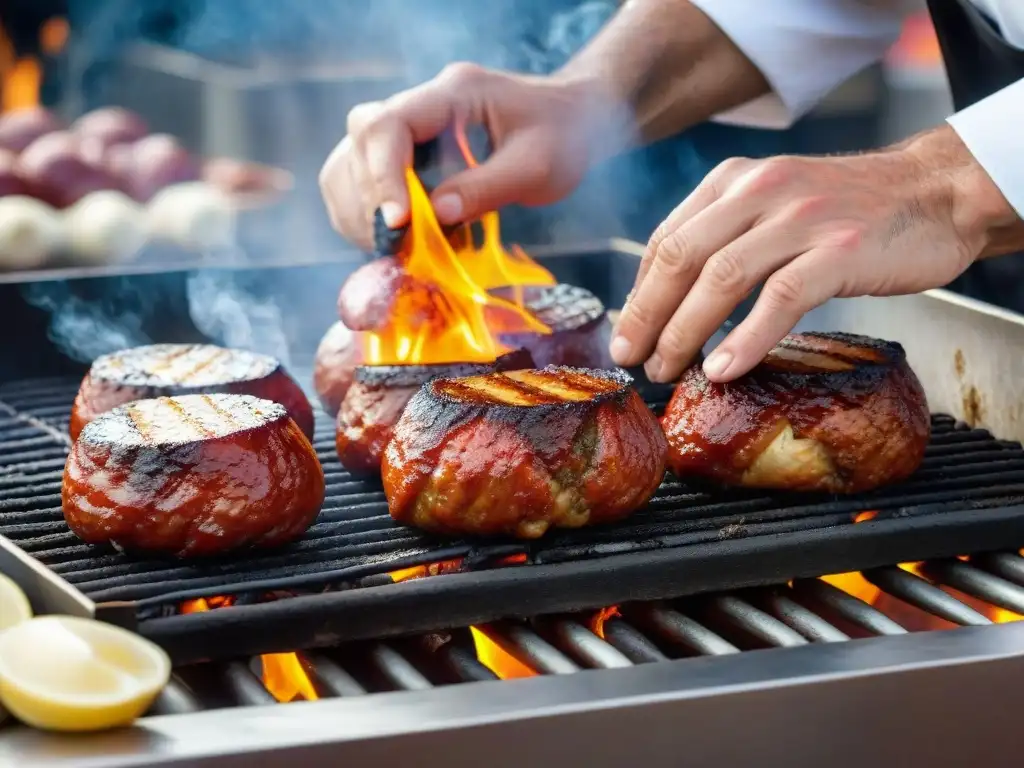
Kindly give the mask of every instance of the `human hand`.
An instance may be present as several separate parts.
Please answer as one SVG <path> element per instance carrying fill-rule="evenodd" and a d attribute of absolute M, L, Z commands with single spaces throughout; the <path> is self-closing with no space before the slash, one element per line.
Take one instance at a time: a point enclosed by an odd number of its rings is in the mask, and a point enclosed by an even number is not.
<path fill-rule="evenodd" d="M 652 381 L 668 382 L 676 379 L 742 300 L 763 281 L 765 285 L 747 318 L 737 325 L 703 363 L 711 382 L 728 382 L 751 370 L 797 323 L 806 312 L 834 297 L 902 295 L 945 285 L 963 272 L 1017 215 L 951 128 L 945 125 L 889 150 L 848 157 L 778 157 L 765 160 L 733 159 L 721 164 L 669 215 L 650 240 L 612 342 L 611 355 L 620 366 L 644 365 Z"/>
<path fill-rule="evenodd" d="M 366 103 L 353 108 L 348 117 L 348 134 L 335 148 L 320 172 L 320 186 L 333 226 L 341 234 L 364 248 L 371 249 L 374 211 L 379 207 L 388 227 L 397 228 L 408 222 L 409 205 L 404 172 L 412 163 L 414 145 L 432 140 L 454 124 L 483 124 L 489 131 L 493 152 L 481 165 L 446 178 L 431 194 L 435 212 L 442 226 L 460 223 L 507 204 L 541 205 L 555 202 L 572 192 L 580 183 L 592 159 L 594 147 L 587 137 L 600 120 L 595 114 L 595 92 L 587 83 L 556 77 L 536 77 L 489 70 L 469 63 L 450 64 L 437 78 L 380 102 Z"/>

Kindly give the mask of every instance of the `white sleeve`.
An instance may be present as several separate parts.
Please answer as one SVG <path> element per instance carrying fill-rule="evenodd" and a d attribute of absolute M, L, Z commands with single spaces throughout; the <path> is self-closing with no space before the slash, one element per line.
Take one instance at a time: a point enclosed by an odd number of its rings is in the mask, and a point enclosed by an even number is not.
<path fill-rule="evenodd" d="M 773 92 L 715 117 L 719 121 L 769 128 L 786 128 L 832 90 L 860 71 L 879 60 L 900 34 L 902 22 L 908 12 L 920 7 L 914 0 L 690 0 L 724 32 L 763 73 Z"/>
<path fill-rule="evenodd" d="M 1021 150 L 1019 129 L 1024 122 L 1024 78 L 948 118 L 948 122 L 1018 214 L 1024 218 L 1024 155 Z"/>

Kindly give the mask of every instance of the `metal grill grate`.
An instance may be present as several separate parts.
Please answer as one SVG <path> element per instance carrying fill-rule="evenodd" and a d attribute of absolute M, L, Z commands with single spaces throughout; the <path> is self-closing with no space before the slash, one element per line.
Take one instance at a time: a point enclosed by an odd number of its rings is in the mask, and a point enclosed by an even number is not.
<path fill-rule="evenodd" d="M 565 573 L 598 556 L 669 553 L 674 563 L 685 562 L 688 553 L 706 565 L 701 573 L 676 574 L 695 590 L 719 589 L 894 561 L 959 554 L 958 546 L 970 552 L 1024 543 L 1024 452 L 1019 444 L 996 440 L 986 432 L 957 425 L 948 417 L 934 416 L 934 435 L 921 470 L 906 484 L 858 497 L 813 499 L 700 488 L 669 477 L 647 509 L 619 526 L 556 533 L 537 543 L 441 541 L 391 522 L 380 485 L 353 479 L 336 462 L 330 423 L 321 418 L 315 443 L 327 478 L 327 498 L 320 517 L 304 539 L 284 550 L 210 562 L 132 560 L 113 551 L 84 545 L 67 529 L 60 510 L 60 481 L 67 447 L 66 422 L 78 381 L 41 379 L 0 386 L 0 531 L 98 603 L 117 600 L 135 601 L 143 619 L 188 597 L 261 592 L 272 589 L 321 588 L 419 564 L 464 557 L 463 568 L 481 568 L 516 553 L 534 565 L 561 566 Z M 814 552 L 826 559 L 845 549 L 854 529 L 872 532 L 869 556 L 857 564 L 816 565 Z M 580 590 L 580 606 L 618 601 L 622 588 L 606 572 L 594 590 Z M 715 557 L 742 551 L 725 545 L 745 541 L 743 553 L 762 553 L 725 568 Z M 788 573 L 782 562 L 797 543 L 808 560 Z M 854 514 L 866 509 L 879 510 L 875 521 L 853 525 Z M 654 566 L 643 571 L 652 579 L 665 578 Z M 684 583 L 661 586 L 679 595 Z M 909 536 L 920 545 L 903 553 Z"/>
<path fill-rule="evenodd" d="M 421 690 L 449 684 L 492 680 L 507 676 L 572 674 L 591 669 L 611 669 L 692 657 L 729 655 L 757 649 L 789 647 L 952 628 L 1019 620 L 1024 612 L 1024 559 L 1016 553 L 1003 553 L 965 561 L 926 562 L 918 569 L 926 578 L 894 566 L 863 573 L 857 581 L 862 589 L 876 589 L 869 603 L 820 579 L 800 580 L 796 583 L 692 598 L 624 605 L 597 628 L 593 614 L 557 615 L 524 620 L 497 621 L 474 628 L 490 647 L 478 653 L 468 629 L 431 633 L 387 641 L 376 640 L 300 654 L 301 665 L 320 698 L 368 696 L 378 692 Z M 215 707 L 268 705 L 277 701 L 259 679 L 259 659 L 242 659 L 183 667 L 153 709 L 153 714 L 178 714 Z"/>

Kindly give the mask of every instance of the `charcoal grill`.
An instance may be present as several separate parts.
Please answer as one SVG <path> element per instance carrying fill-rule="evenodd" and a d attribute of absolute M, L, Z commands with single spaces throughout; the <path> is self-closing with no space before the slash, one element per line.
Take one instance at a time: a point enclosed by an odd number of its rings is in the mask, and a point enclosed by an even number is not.
<path fill-rule="evenodd" d="M 0 740 L 0 765 L 61 757 L 68 765 L 277 764 L 304 758 L 315 764 L 413 761 L 426 751 L 447 764 L 615 764 L 642 759 L 652 765 L 761 763 L 855 765 L 931 760 L 939 764 L 1017 764 L 1009 714 L 1016 711 L 1024 625 L 989 626 L 995 607 L 1024 614 L 1021 513 L 1024 418 L 1019 356 L 1024 324 L 1017 316 L 939 291 L 911 297 L 833 302 L 810 316 L 805 327 L 866 333 L 902 341 L 938 416 L 924 473 L 908 485 L 861 500 L 794 500 L 666 485 L 669 496 L 685 496 L 695 514 L 675 519 L 657 504 L 638 521 L 651 536 L 616 537 L 613 529 L 550 538 L 523 551 L 521 543 L 444 544 L 403 532 L 399 548 L 379 549 L 392 542 L 382 514 L 354 520 L 328 504 L 352 536 L 346 573 L 328 573 L 299 547 L 289 562 L 224 561 L 202 574 L 176 563 L 167 585 L 168 564 L 129 563 L 110 553 L 83 555 L 55 517 L 73 379 L 9 382 L 0 387 L 0 510 L 15 542 L 51 567 L 12 547 L 0 548 L 1 565 L 27 587 L 37 609 L 92 615 L 131 626 L 169 647 L 177 662 L 175 682 L 137 729 L 68 741 L 14 728 Z M 559 252 L 547 262 L 561 279 L 582 284 L 614 306 L 623 296 L 607 289 L 635 269 L 636 245 Z M 300 648 L 323 701 L 276 706 L 252 668 L 256 654 Z M 530 680 L 496 682 L 471 652 L 466 626 L 476 624 L 542 675 Z M 284 585 L 301 596 L 186 615 L 172 615 L 180 598 L 226 593 L 233 579 L 242 597 Z M 813 578 L 821 574 L 859 569 L 897 603 L 872 607 Z M 458 557 L 472 570 L 393 584 L 387 573 L 407 565 Z M 380 504 L 379 488 L 359 484 L 328 463 L 329 492 L 365 494 L 361 504 Z M 623 616 L 607 621 L 604 639 L 589 628 L 593 608 L 619 603 Z M 323 459 L 334 458 L 322 424 L 317 447 Z M 935 626 L 941 620 L 955 631 L 904 633 L 903 629 Z M 915 576 L 892 564 L 926 558 Z M 644 396 L 656 406 L 665 392 L 644 388 Z M 854 524 L 855 512 L 876 510 L 874 518 Z M 501 565 L 527 556 L 529 565 Z"/>
<path fill-rule="evenodd" d="M 337 462 L 330 421 L 321 417 L 315 442 L 327 478 L 327 499 L 319 520 L 302 541 L 282 551 L 210 561 L 140 560 L 80 542 L 67 528 L 59 507 L 68 414 L 78 381 L 62 379 L 14 383 L 0 387 L 0 411 L 8 412 L 0 453 L 6 472 L 0 476 L 0 532 L 92 602 L 97 616 L 129 626 L 159 642 L 178 662 L 193 662 L 242 652 L 252 654 L 493 620 L 506 616 L 595 608 L 628 600 L 665 598 L 718 589 L 742 587 L 825 573 L 1024 544 L 1024 448 L 943 416 L 933 417 L 934 436 L 922 468 L 912 480 L 897 487 L 858 497 L 813 499 L 693 487 L 669 477 L 647 509 L 621 525 L 557 533 L 537 542 L 473 542 L 434 538 L 391 522 L 379 483 L 353 479 Z M 400 584 L 382 583 L 393 570 L 461 559 L 461 573 Z M 239 596 L 245 604 L 207 613 L 177 614 L 183 600 L 219 595 Z M 657 411 L 668 392 L 649 385 L 643 389 Z M 264 602 L 263 595 L 284 589 L 302 596 Z M 875 519 L 854 523 L 866 509 Z"/>

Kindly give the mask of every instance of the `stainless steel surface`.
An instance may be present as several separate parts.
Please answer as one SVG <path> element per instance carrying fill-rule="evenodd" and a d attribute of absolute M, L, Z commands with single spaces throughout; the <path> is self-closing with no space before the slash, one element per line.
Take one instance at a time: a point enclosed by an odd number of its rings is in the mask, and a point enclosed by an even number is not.
<path fill-rule="evenodd" d="M 869 582 L 912 605 L 956 624 L 967 626 L 982 626 L 991 624 L 990 620 L 981 614 L 925 580 L 894 566 L 888 568 L 868 570 L 863 574 Z"/>
<path fill-rule="evenodd" d="M 26 594 L 35 614 L 63 614 L 91 618 L 96 615 L 96 606 L 91 600 L 36 560 L 17 547 L 4 536 L 0 536 L 0 572 L 14 580 Z"/>
<path fill-rule="evenodd" d="M 900 635 L 906 633 L 906 629 L 878 610 L 826 582 L 815 579 L 802 579 L 794 582 L 793 587 L 796 595 L 820 604 L 834 611 L 844 619 L 861 628 L 878 635 Z"/>

